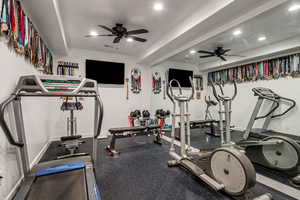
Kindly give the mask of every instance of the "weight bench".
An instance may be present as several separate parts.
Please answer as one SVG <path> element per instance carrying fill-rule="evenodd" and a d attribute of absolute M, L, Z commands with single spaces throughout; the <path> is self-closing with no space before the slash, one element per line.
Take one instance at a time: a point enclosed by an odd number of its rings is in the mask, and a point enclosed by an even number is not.
<path fill-rule="evenodd" d="M 194 121 L 190 121 L 190 127 L 191 129 L 206 127 L 208 126 L 210 128 L 210 132 L 206 132 L 206 133 L 214 136 L 218 136 L 220 135 L 216 132 L 214 124 L 218 124 L 220 122 L 216 120 L 196 120 Z M 180 127 L 180 123 L 179 121 L 179 125 Z"/>
<path fill-rule="evenodd" d="M 151 135 L 155 135 L 154 143 L 161 145 L 160 130 L 160 126 L 158 125 L 149 125 L 147 126 L 125 127 L 113 128 L 109 129 L 109 131 L 112 136 L 111 135 L 110 145 L 106 146 L 106 148 L 104 148 L 108 151 L 108 155 L 113 156 L 119 155 L 121 153 L 120 152 L 116 150 L 116 141 L 117 139 L 133 137 L 139 136 L 143 136 L 151 134 Z"/>

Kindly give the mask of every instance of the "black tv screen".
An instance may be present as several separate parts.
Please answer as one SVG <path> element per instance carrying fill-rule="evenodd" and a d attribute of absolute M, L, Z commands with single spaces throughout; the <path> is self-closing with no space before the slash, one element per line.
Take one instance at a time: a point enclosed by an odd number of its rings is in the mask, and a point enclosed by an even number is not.
<path fill-rule="evenodd" d="M 184 70 L 174 69 L 170 68 L 169 71 L 169 82 L 173 79 L 178 80 L 182 88 L 183 87 L 191 87 L 191 83 L 190 82 L 189 77 L 193 78 L 193 71 Z M 172 86 L 175 87 L 177 87 L 177 84 L 173 82 Z"/>
<path fill-rule="evenodd" d="M 125 70 L 125 64 L 123 63 L 119 63 L 102 61 L 90 60 L 86 60 L 86 78 L 92 79 L 97 81 L 98 83 L 103 84 L 115 84 L 122 85 L 124 84 Z"/>

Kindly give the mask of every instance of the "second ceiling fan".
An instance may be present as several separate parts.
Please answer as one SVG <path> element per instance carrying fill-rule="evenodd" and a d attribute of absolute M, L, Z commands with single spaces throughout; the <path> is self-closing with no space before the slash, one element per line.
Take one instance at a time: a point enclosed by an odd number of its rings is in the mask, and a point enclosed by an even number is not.
<path fill-rule="evenodd" d="M 128 31 L 121 23 L 117 23 L 115 27 L 110 28 L 104 25 L 97 25 L 100 27 L 110 32 L 110 34 L 105 34 L 89 35 L 85 36 L 87 37 L 91 37 L 104 36 L 108 36 L 115 37 L 113 41 L 113 43 L 119 43 L 122 38 L 130 38 L 133 40 L 140 42 L 145 42 L 148 40 L 146 39 L 134 36 L 135 35 L 142 34 L 150 32 L 149 31 L 145 29 L 140 29 Z"/>
<path fill-rule="evenodd" d="M 227 61 L 228 60 L 224 57 L 229 56 L 243 57 L 245 56 L 237 55 L 231 55 L 227 53 L 231 51 L 231 49 L 225 49 L 222 47 L 217 47 L 213 52 L 209 51 L 201 50 L 197 51 L 199 52 L 197 53 L 206 54 L 208 55 L 204 55 L 200 56 L 200 58 L 217 57 L 223 60 L 223 61 Z"/>

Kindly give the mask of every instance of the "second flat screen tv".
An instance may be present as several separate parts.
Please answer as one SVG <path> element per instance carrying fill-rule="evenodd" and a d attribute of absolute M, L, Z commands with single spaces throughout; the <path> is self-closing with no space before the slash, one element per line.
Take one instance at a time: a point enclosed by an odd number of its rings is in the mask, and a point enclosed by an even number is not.
<path fill-rule="evenodd" d="M 90 60 L 86 60 L 86 78 L 92 79 L 97 81 L 100 84 L 111 84 L 122 85 L 124 84 L 125 70 L 125 64 L 123 63 L 119 63 L 102 61 Z"/>
<path fill-rule="evenodd" d="M 191 83 L 190 82 L 189 77 L 193 78 L 193 71 L 183 70 L 170 68 L 169 71 L 168 76 L 169 74 L 169 80 L 170 82 L 173 78 L 174 79 L 178 80 L 182 88 L 183 87 L 191 87 Z M 173 83 L 172 86 L 174 87 L 178 87 L 176 86 L 178 85 Z"/>

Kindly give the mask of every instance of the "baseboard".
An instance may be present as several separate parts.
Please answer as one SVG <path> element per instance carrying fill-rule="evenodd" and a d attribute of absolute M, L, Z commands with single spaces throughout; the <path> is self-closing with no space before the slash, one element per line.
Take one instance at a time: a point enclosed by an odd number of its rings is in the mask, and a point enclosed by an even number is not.
<path fill-rule="evenodd" d="M 10 192 L 4 200 L 12 200 L 16 193 L 16 192 L 20 186 L 22 182 L 23 178 L 23 175 L 17 182 Z"/>
<path fill-rule="evenodd" d="M 49 140 L 44 146 L 39 153 L 33 160 L 30 165 L 30 169 L 32 169 L 33 166 L 39 163 L 39 162 L 47 150 L 51 142 Z"/>

